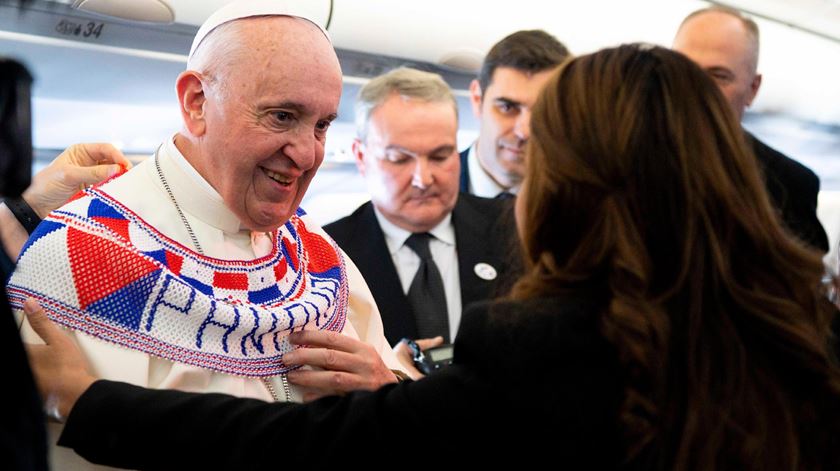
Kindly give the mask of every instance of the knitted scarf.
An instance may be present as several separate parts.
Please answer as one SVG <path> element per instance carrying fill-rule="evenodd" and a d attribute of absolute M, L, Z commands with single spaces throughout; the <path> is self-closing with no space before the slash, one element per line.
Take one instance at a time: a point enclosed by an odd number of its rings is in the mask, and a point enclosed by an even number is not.
<path fill-rule="evenodd" d="M 273 376 L 290 370 L 280 358 L 292 348 L 287 337 L 293 330 L 314 329 L 341 331 L 347 318 L 348 290 L 344 260 L 333 240 L 307 230 L 304 211 L 300 210 L 273 234 L 274 248 L 268 256 L 250 261 L 229 261 L 203 256 L 158 232 L 141 218 L 102 191 L 93 188 L 46 218 L 31 236 L 21 252 L 18 265 L 7 287 L 12 306 L 20 310 L 26 297 L 36 298 L 55 322 L 94 337 L 161 358 L 230 374 L 251 377 Z"/>

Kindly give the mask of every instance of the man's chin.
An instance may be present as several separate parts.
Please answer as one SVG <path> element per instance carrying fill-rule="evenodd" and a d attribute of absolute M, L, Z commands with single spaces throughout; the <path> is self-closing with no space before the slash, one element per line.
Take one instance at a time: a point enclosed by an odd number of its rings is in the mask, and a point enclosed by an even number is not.
<path fill-rule="evenodd" d="M 241 226 L 252 231 L 259 232 L 269 232 L 273 231 L 287 222 L 295 213 L 295 209 L 286 209 L 280 210 L 276 209 L 270 212 L 262 212 L 255 216 L 248 215 L 244 218 L 240 218 Z"/>
<path fill-rule="evenodd" d="M 407 211 L 402 213 L 402 218 L 410 228 L 411 232 L 425 232 L 430 230 L 437 226 L 445 218 L 449 211 L 438 207 L 436 208 L 423 208 L 418 211 Z"/>

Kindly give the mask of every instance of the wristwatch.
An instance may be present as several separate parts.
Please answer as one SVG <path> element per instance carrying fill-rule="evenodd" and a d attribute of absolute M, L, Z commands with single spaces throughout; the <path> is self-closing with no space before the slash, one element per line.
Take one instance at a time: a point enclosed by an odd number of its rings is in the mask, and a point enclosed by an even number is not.
<path fill-rule="evenodd" d="M 38 215 L 22 197 L 18 196 L 13 198 L 6 198 L 4 201 L 6 205 L 15 217 L 30 235 L 37 227 L 41 221 L 41 219 Z"/>

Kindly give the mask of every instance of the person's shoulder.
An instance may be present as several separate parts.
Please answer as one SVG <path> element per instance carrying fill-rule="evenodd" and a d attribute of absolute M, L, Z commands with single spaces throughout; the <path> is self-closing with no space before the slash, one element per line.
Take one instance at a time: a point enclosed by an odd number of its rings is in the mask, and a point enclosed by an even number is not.
<path fill-rule="evenodd" d="M 452 212 L 453 222 L 457 230 L 461 231 L 468 240 L 479 238 L 496 248 L 490 250 L 500 250 L 504 251 L 516 245 L 516 226 L 514 222 L 514 214 L 513 199 L 492 199 L 480 197 L 464 193 L 459 193 L 458 200 Z"/>
<path fill-rule="evenodd" d="M 499 299 L 472 304 L 464 314 L 464 320 L 467 324 L 480 323 L 485 328 L 512 332 L 515 336 L 526 335 L 522 329 L 539 331 L 538 335 L 579 337 L 580 333 L 592 333 L 596 316 L 595 302 L 568 296 L 554 296 L 552 297 L 539 297 L 525 300 Z M 550 332 L 544 329 L 550 327 Z"/>
<path fill-rule="evenodd" d="M 595 302 L 564 296 L 535 298 L 527 300 L 494 300 L 471 305 L 463 315 L 456 342 L 456 355 L 463 361 L 481 363 L 485 362 L 475 357 L 498 356 L 493 363 L 500 365 L 508 365 L 513 369 L 528 365 L 525 370 L 537 369 L 555 364 L 564 364 L 573 358 L 587 358 L 597 363 L 603 363 L 612 351 L 599 330 L 599 314 Z"/>
<path fill-rule="evenodd" d="M 477 207 L 487 207 L 487 208 L 504 206 L 506 200 L 502 199 L 483 197 L 468 193 L 461 192 L 458 197 L 460 202 Z"/>
<path fill-rule="evenodd" d="M 372 203 L 369 201 L 356 208 L 351 214 L 334 221 L 323 226 L 323 229 L 331 236 L 336 239 L 347 236 L 348 238 L 355 231 L 355 227 L 364 217 L 369 211 L 372 214 Z"/>
<path fill-rule="evenodd" d="M 166 192 L 163 188 L 154 163 L 154 158 L 149 157 L 125 172 L 95 187 L 99 191 L 111 199 L 135 212 L 141 213 L 148 222 L 150 215 L 164 207 L 170 206 L 171 202 Z M 151 208 L 145 214 L 141 208 Z"/>
<path fill-rule="evenodd" d="M 819 180 L 818 176 L 808 167 L 765 143 L 753 135 L 748 133 L 749 138 L 752 142 L 753 146 L 753 150 L 757 158 L 765 168 L 766 172 L 771 172 L 775 174 L 780 178 L 794 178 L 806 180 L 809 183 L 818 184 Z"/>
<path fill-rule="evenodd" d="M 472 194 L 461 192 L 458 196 L 458 200 L 455 207 L 455 212 L 466 212 L 494 219 L 499 218 L 512 218 L 513 214 L 514 198 L 488 198 L 476 196 Z"/>

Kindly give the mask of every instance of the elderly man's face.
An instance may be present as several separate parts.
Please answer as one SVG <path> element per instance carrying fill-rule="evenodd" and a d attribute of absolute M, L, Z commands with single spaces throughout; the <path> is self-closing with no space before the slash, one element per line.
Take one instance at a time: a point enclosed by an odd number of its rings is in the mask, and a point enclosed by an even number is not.
<path fill-rule="evenodd" d="M 359 168 L 366 180 L 371 199 L 376 208 L 392 223 L 411 232 L 426 232 L 439 224 L 455 205 L 458 193 L 460 164 L 456 148 L 457 117 L 453 105 L 446 102 L 425 102 L 401 97 L 395 94 L 390 97 L 371 114 L 368 125 L 368 132 L 364 143 L 354 142 L 354 150 Z"/>
<path fill-rule="evenodd" d="M 240 31 L 248 48 L 247 53 L 236 59 L 206 92 L 205 115 L 206 131 L 201 140 L 203 160 L 202 173 L 221 195 L 226 205 L 237 215 L 244 226 L 254 230 L 268 231 L 280 226 L 293 215 L 323 159 L 326 132 L 337 111 L 341 90 L 341 72 L 333 49 L 321 31 L 305 20 L 285 17 L 246 19 L 247 26 Z"/>
<path fill-rule="evenodd" d="M 688 20 L 679 30 L 674 40 L 673 49 L 687 56 L 705 70 L 716 83 L 727 99 L 736 115 L 741 118 L 745 110 L 752 102 L 756 95 L 761 82 L 761 76 L 756 74 L 755 66 L 757 59 L 757 50 L 742 22 L 731 15 L 719 12 L 707 12 Z"/>

